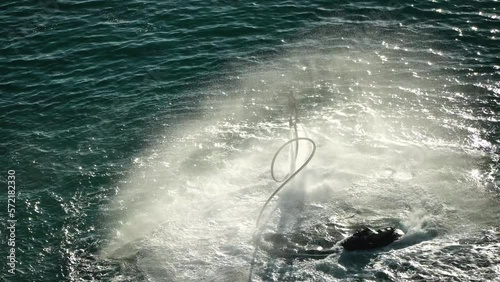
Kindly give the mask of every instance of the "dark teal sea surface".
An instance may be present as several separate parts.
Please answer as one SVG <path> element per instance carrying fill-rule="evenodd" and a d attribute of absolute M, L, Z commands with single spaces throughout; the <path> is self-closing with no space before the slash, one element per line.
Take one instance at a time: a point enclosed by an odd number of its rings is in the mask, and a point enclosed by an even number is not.
<path fill-rule="evenodd" d="M 110 1 L 10 0 L 0 3 L 0 73 L 0 142 L 1 278 L 10 281 L 500 281 L 500 4 L 497 0 L 417 1 L 365 0 L 361 1 L 289 0 L 258 2 L 236 0 L 216 1 Z M 395 226 L 407 233 L 400 242 L 380 250 L 350 253 L 339 251 L 324 259 L 290 258 L 284 245 L 269 241 L 254 252 L 255 220 L 264 202 L 278 185 L 269 176 L 269 166 L 274 153 L 288 137 L 287 95 L 291 91 L 297 96 L 302 133 L 317 142 L 317 153 L 305 172 L 272 202 L 265 228 L 266 239 L 278 235 L 299 251 L 323 248 L 316 238 L 343 238 L 360 226 Z M 10 176 L 15 176 L 15 197 L 9 197 Z M 14 253 L 15 265 L 8 262 Z"/>

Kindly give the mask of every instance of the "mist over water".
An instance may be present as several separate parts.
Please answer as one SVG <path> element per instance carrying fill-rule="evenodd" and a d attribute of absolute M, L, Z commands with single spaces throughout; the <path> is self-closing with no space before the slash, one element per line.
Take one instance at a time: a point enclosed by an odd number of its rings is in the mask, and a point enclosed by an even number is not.
<path fill-rule="evenodd" d="M 489 182 L 498 147 L 484 135 L 490 130 L 470 114 L 479 97 L 465 97 L 456 89 L 457 85 L 467 85 L 463 77 L 452 74 L 447 67 L 453 60 L 447 51 L 411 47 L 416 34 L 386 34 L 383 39 L 365 37 L 369 35 L 359 31 L 351 37 L 338 39 L 346 44 L 345 48 L 332 48 L 322 37 L 314 38 L 314 47 L 300 40 L 292 44 L 290 53 L 273 58 L 265 66 L 245 69 L 231 85 L 214 85 L 207 91 L 223 93 L 222 98 L 206 100 L 202 117 L 184 124 L 154 147 L 146 149 L 123 184 L 113 206 L 121 216 L 112 219 L 119 222 L 110 245 L 102 251 L 105 257 L 117 259 L 136 258 L 138 269 L 148 278 L 161 281 L 246 281 L 252 258 L 255 221 L 262 204 L 278 185 L 270 179 L 269 165 L 274 152 L 289 138 L 286 96 L 291 89 L 296 94 L 300 105 L 300 120 L 309 136 L 318 144 L 317 153 L 310 165 L 278 195 L 266 212 L 266 231 L 287 234 L 309 231 L 315 226 L 327 223 L 342 226 L 340 235 L 344 236 L 363 225 L 378 227 L 393 225 L 407 232 L 404 238 L 386 250 L 358 254 L 340 253 L 318 261 L 289 261 L 277 258 L 261 250 L 257 252 L 252 278 L 257 281 L 290 279 L 329 280 L 359 277 L 370 279 L 432 279 L 437 277 L 494 279 L 498 274 L 498 226 L 500 207 Z M 289 168 L 287 156 L 278 158 L 283 176 Z M 461 240 L 480 241 L 477 245 L 458 244 Z M 305 142 L 299 151 L 306 156 L 310 150 Z M 358 46 L 351 43 L 362 35 L 366 38 Z M 497 124 L 498 116 L 482 117 Z"/>

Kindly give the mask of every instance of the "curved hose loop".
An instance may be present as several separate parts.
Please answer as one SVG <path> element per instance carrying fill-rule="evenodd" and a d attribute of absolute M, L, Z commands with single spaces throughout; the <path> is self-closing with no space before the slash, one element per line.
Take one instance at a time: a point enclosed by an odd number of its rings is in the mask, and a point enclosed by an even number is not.
<path fill-rule="evenodd" d="M 311 160 L 315 153 L 316 149 L 316 144 L 312 139 L 304 137 L 297 137 L 290 140 L 285 143 L 278 149 L 273 158 L 271 166 L 271 173 L 274 180 L 273 168 L 274 170 L 274 164 L 277 157 L 282 150 L 289 144 L 293 142 L 297 142 L 297 143 L 301 140 L 309 141 L 313 147 L 311 152 L 309 156 L 303 164 L 293 173 L 289 177 L 285 177 L 284 181 L 271 195 L 267 200 L 263 206 L 261 210 L 257 219 L 256 226 L 258 227 L 263 213 L 265 209 L 274 196 L 292 179 L 302 170 L 303 170 Z"/>

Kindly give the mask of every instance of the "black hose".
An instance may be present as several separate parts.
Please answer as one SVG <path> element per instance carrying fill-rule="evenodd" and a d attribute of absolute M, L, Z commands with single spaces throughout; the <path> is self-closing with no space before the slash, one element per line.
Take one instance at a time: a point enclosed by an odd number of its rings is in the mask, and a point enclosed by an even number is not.
<path fill-rule="evenodd" d="M 267 200 L 263 206 L 261 210 L 257 219 L 256 226 L 258 227 L 263 213 L 265 209 L 274 196 L 293 178 L 302 170 L 304 169 L 306 165 L 310 162 L 315 153 L 316 149 L 316 144 L 312 139 L 304 137 L 300 137 L 296 137 L 288 141 L 281 146 L 277 151 L 274 156 L 272 160 L 271 167 L 271 174 L 274 180 L 278 182 L 283 182 L 271 195 Z M 277 157 L 282 150 L 289 144 L 293 142 L 297 142 L 296 148 L 298 149 L 298 144 L 300 140 L 309 141 L 313 147 L 311 152 L 309 156 L 303 164 L 289 176 L 285 176 L 285 178 L 281 180 L 277 180 L 274 175 L 274 165 Z M 297 158 L 298 152 L 296 152 L 295 159 Z M 296 126 L 295 128 L 295 134 L 297 135 Z"/>

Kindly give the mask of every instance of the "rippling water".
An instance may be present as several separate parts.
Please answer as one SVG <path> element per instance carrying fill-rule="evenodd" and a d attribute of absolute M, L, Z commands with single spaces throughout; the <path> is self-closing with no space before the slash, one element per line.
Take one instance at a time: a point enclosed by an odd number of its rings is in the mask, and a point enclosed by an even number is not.
<path fill-rule="evenodd" d="M 6 185 L 7 169 L 16 170 L 17 211 L 16 244 L 18 262 L 15 275 L 1 271 L 6 281 L 231 281 L 267 281 L 410 281 L 500 281 L 500 188 L 499 184 L 500 92 L 500 7 L 497 1 L 337 1 L 272 1 L 266 4 L 244 1 L 65 1 L 45 0 L 0 3 L 3 24 L 1 41 L 0 152 L 2 159 L 2 185 Z M 289 137 L 285 95 L 292 89 L 297 94 L 304 131 L 318 144 L 317 153 L 307 169 L 275 200 L 267 213 L 266 236 L 280 236 L 303 249 L 319 247 L 312 242 L 330 230 L 339 239 L 363 224 L 379 227 L 393 224 L 407 233 L 399 243 L 378 251 L 334 254 L 323 260 L 285 258 L 272 243 L 254 252 L 255 220 L 264 201 L 277 186 L 270 178 L 269 165 L 274 152 Z M 6 233 L 2 233 L 2 257 L 7 255 Z M 286 157 L 282 157 L 282 174 L 286 169 Z M 5 193 L 1 207 L 8 206 Z"/>

